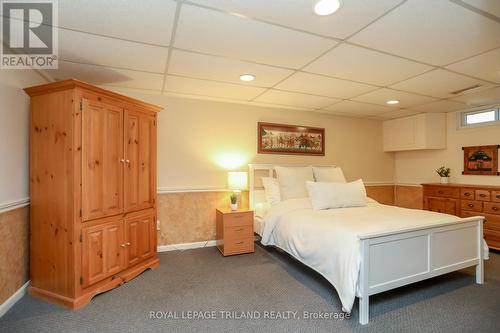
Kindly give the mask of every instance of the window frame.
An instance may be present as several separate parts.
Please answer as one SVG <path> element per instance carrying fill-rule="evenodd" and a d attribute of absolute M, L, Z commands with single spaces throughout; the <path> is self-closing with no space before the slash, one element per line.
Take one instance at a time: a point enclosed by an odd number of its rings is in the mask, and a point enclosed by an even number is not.
<path fill-rule="evenodd" d="M 476 110 L 464 111 L 460 112 L 459 123 L 459 128 L 470 128 L 495 125 L 500 125 L 500 106 L 493 106 L 493 107 L 477 109 Z M 482 122 L 473 124 L 467 124 L 467 116 L 481 113 L 490 112 L 495 110 L 495 119 L 491 121 Z"/>

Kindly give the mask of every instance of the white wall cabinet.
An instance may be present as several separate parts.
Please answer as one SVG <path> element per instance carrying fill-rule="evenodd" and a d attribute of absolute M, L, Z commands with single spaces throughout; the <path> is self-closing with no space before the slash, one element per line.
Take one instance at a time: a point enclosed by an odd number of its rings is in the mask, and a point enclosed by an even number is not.
<path fill-rule="evenodd" d="M 436 149 L 446 149 L 446 113 L 425 113 L 412 116 L 385 121 L 383 122 L 383 141 L 384 151 L 402 151 L 413 150 Z"/>

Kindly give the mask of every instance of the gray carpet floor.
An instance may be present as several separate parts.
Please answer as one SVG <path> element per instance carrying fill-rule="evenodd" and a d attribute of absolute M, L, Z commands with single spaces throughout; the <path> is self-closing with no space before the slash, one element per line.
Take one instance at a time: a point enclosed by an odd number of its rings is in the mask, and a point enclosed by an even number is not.
<path fill-rule="evenodd" d="M 485 268 L 486 280 L 484 286 L 475 285 L 474 269 L 466 269 L 371 297 L 370 312 L 370 323 L 364 327 L 358 324 L 357 303 L 349 320 L 329 319 L 303 319 L 303 313 L 333 313 L 341 311 L 341 305 L 335 290 L 319 275 L 277 250 L 256 246 L 256 253 L 223 258 L 215 248 L 160 253 L 161 265 L 157 270 L 148 270 L 135 279 L 124 285 L 94 298 L 90 305 L 76 312 L 63 309 L 26 295 L 6 314 L 0 319 L 0 332 L 237 332 L 433 332 L 500 332 L 500 253 L 491 253 Z M 227 319 L 218 311 L 228 311 L 240 316 L 243 311 L 261 319 Z M 189 319 L 189 310 L 193 315 L 199 311 L 214 311 L 216 319 Z M 297 312 L 297 318 L 277 319 L 270 318 L 277 311 L 288 311 Z M 149 318 L 152 311 L 175 315 L 181 318 Z"/>

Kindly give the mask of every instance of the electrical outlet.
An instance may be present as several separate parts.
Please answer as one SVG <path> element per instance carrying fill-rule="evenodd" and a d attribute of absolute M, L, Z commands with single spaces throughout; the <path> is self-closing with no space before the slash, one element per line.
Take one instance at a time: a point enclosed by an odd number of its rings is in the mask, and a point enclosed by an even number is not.
<path fill-rule="evenodd" d="M 160 220 L 157 220 L 156 228 L 158 232 L 159 231 L 161 230 L 160 224 Z"/>

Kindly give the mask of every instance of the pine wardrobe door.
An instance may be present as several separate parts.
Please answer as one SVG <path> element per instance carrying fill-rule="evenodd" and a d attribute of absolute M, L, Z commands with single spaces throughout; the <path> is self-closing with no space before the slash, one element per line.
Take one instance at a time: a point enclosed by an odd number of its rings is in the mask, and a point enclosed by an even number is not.
<path fill-rule="evenodd" d="M 118 214 L 123 212 L 123 171 L 124 167 L 123 140 L 123 108 L 91 100 L 83 99 L 82 104 L 82 115 L 83 119 L 82 130 L 82 217 L 84 221 Z"/>
<path fill-rule="evenodd" d="M 153 256 L 156 251 L 156 232 L 155 213 L 152 209 L 147 211 L 138 213 L 125 219 L 125 224 L 127 252 L 126 260 L 128 268 L 144 260 Z"/>
<path fill-rule="evenodd" d="M 124 200 L 125 212 L 130 212 L 154 207 L 156 194 L 156 119 L 153 113 L 136 109 L 125 109 L 125 117 L 124 124 L 125 128 L 124 135 L 125 163 L 124 186 Z"/>

